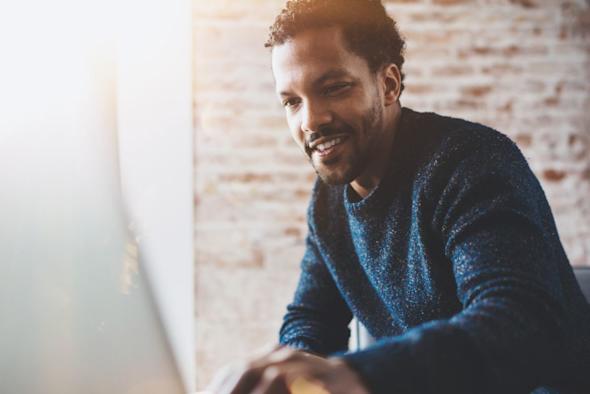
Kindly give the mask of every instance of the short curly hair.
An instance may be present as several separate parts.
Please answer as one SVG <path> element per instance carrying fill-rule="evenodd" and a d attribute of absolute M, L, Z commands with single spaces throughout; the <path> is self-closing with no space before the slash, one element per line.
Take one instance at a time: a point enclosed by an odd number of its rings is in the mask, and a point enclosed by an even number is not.
<path fill-rule="evenodd" d="M 284 43 L 305 29 L 336 26 L 341 27 L 348 47 L 352 52 L 366 60 L 371 71 L 376 72 L 384 65 L 394 63 L 400 71 L 402 80 L 400 93 L 404 89 L 402 68 L 404 61 L 404 54 L 405 42 L 398 30 L 395 22 L 387 13 L 380 0 L 289 0 L 270 28 L 269 36 L 264 46 L 270 48 Z"/>

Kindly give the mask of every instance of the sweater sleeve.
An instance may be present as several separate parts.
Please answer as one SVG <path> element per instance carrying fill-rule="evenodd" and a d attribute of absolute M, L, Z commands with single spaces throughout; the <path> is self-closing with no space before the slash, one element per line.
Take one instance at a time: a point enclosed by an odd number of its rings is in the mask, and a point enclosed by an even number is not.
<path fill-rule="evenodd" d="M 440 168 L 432 168 L 432 181 L 424 193 L 435 193 L 437 197 L 432 197 L 432 228 L 449 262 L 455 279 L 457 296 L 462 305 L 462 311 L 446 320 L 433 321 L 414 327 L 401 336 L 382 339 L 366 350 L 341 356 L 364 378 L 372 393 L 526 393 L 550 381 L 557 375 L 564 358 L 565 317 L 557 271 L 556 248 L 560 246 L 550 210 L 541 187 L 516 146 L 506 138 L 497 138 L 488 144 L 468 150 L 449 149 L 453 152 L 462 152 L 463 157 L 439 157 Z"/>
<path fill-rule="evenodd" d="M 348 325 L 351 320 L 352 315 L 335 284 L 317 248 L 311 228 L 306 240 L 306 250 L 301 263 L 301 272 L 298 285 L 296 289 L 293 302 L 288 305 L 279 336 L 280 343 L 321 355 L 347 350 L 350 332 Z"/>

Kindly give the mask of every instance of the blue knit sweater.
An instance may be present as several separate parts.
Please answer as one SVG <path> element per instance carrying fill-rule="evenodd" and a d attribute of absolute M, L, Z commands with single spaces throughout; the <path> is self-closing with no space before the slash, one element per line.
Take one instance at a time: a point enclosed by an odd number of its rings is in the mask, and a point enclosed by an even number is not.
<path fill-rule="evenodd" d="M 357 371 L 372 393 L 502 393 L 590 393 L 590 352 L 590 309 L 580 290 L 563 249 L 544 192 L 516 145 L 506 136 L 482 125 L 429 113 L 419 113 L 403 107 L 388 172 L 374 191 L 361 200 L 349 185 L 331 187 L 317 180 L 308 211 L 309 234 L 294 300 L 288 307 L 280 333 L 280 343 L 324 355 L 339 354 Z M 365 350 L 346 354 L 351 316 L 355 315 L 378 341 Z"/>

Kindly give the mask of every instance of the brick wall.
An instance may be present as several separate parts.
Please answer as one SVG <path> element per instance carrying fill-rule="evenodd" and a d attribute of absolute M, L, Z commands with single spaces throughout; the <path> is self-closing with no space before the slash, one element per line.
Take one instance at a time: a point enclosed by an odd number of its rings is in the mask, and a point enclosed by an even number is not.
<path fill-rule="evenodd" d="M 284 0 L 194 0 L 194 72 L 195 116 L 196 292 L 198 387 L 203 387 L 217 367 L 275 340 L 284 309 L 294 290 L 306 231 L 305 210 L 314 175 L 304 156 L 290 139 L 282 111 L 274 94 L 269 53 L 263 46 L 268 27 Z M 590 2 L 582 0 L 402 0 L 385 2 L 388 10 L 396 19 L 407 40 L 406 87 L 401 99 L 403 104 L 418 110 L 430 110 L 483 122 L 508 134 L 518 143 L 544 187 L 555 214 L 562 241 L 573 265 L 590 265 L 590 167 Z"/>

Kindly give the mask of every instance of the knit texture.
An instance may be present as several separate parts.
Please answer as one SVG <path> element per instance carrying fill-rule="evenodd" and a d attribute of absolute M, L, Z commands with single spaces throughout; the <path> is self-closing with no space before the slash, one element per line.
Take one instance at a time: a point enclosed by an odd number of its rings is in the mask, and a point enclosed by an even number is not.
<path fill-rule="evenodd" d="M 559 239 L 554 220 L 542 188 L 518 148 L 508 137 L 483 125 L 403 108 L 387 174 L 367 198 L 360 199 L 349 185 L 332 186 L 316 181 L 308 212 L 309 233 L 299 283 L 280 330 L 280 343 L 324 355 L 339 355 L 357 371 L 372 393 L 549 393 L 590 392 L 590 381 L 585 377 L 590 369 L 590 308 L 580 290 Z M 360 352 L 347 353 L 348 325 L 354 314 L 378 341 Z"/>

